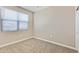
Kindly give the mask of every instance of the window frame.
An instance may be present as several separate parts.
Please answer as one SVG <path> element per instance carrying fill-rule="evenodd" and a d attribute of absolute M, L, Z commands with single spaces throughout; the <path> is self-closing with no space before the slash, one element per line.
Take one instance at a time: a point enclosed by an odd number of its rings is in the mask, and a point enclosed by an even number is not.
<path fill-rule="evenodd" d="M 19 13 L 23 13 L 21 12 L 16 11 L 17 13 L 17 20 L 13 20 L 7 19 L 6 20 L 1 17 L 1 7 L 0 9 L 0 31 L 3 32 L 12 32 L 23 31 L 27 31 L 29 28 L 29 15 L 24 13 L 22 14 L 28 15 L 28 21 L 24 21 L 19 20 Z M 8 31 L 4 31 L 3 28 L 3 21 L 16 21 L 17 23 L 17 30 Z M 28 27 L 27 26 L 26 30 L 24 29 L 20 29 L 20 22 L 25 22 L 23 23 L 27 22 L 26 23 Z M 14 9 L 13 11 L 15 11 Z M 10 9 L 9 8 L 9 10 L 10 10 Z"/>

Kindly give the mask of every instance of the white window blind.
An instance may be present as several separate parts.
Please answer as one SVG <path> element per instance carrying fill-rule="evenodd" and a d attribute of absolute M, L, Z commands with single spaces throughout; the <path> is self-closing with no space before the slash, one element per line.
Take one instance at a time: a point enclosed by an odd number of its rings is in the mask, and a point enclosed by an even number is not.
<path fill-rule="evenodd" d="M 26 14 L 19 12 L 9 9 L 5 8 L 0 8 L 0 25 L 1 23 L 0 27 L 1 31 L 19 31 L 19 30 L 23 31 L 27 31 L 28 29 L 29 24 L 28 26 L 29 23 L 29 16 Z"/>

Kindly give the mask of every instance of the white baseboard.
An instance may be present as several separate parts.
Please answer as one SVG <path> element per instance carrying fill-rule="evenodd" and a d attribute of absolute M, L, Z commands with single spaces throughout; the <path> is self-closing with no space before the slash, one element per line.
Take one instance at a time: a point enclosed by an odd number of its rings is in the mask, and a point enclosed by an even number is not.
<path fill-rule="evenodd" d="M 1 45 L 0 44 L 0 48 L 10 45 L 21 42 L 22 41 L 27 40 L 33 38 L 31 35 L 30 37 L 22 39 L 23 40 L 19 40 L 11 42 Z"/>
<path fill-rule="evenodd" d="M 54 44 L 64 47 L 77 51 L 78 51 L 76 48 L 62 44 L 57 42 L 51 41 L 41 38 L 33 36 L 30 36 L 30 37 L 22 39 L 23 40 L 19 40 L 12 42 L 7 43 L 3 45 L 0 45 L 0 48 L 10 45 L 21 42 L 22 41 L 27 40 L 33 38 L 41 40 Z"/>
<path fill-rule="evenodd" d="M 75 48 L 67 45 L 65 45 L 61 43 L 56 42 L 47 40 L 42 38 L 36 37 L 33 38 L 37 39 L 42 40 L 50 43 L 58 45 L 64 47 L 77 51 L 79 51 Z"/>

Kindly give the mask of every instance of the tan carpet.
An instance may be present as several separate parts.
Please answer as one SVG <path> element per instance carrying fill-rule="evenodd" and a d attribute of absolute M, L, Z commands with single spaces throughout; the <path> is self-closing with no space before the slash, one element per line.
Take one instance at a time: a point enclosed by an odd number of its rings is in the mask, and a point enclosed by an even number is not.
<path fill-rule="evenodd" d="M 24 41 L 11 45 L 1 48 L 0 47 L 0 52 L 5 53 L 27 53 L 25 52 L 32 53 L 71 53 L 76 52 L 76 51 L 66 48 L 55 45 L 50 43 L 46 42 L 36 39 L 29 39 Z"/>

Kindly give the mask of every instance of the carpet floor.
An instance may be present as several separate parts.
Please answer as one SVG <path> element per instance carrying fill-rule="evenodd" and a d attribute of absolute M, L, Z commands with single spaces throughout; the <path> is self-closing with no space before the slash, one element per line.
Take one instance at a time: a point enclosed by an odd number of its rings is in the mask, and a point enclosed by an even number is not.
<path fill-rule="evenodd" d="M 29 39 L 18 43 L 14 44 L 1 48 L 0 49 L 0 53 L 76 53 L 78 51 L 76 51 L 63 47 L 57 45 L 47 42 L 37 39 L 32 38 L 34 39 Z"/>

